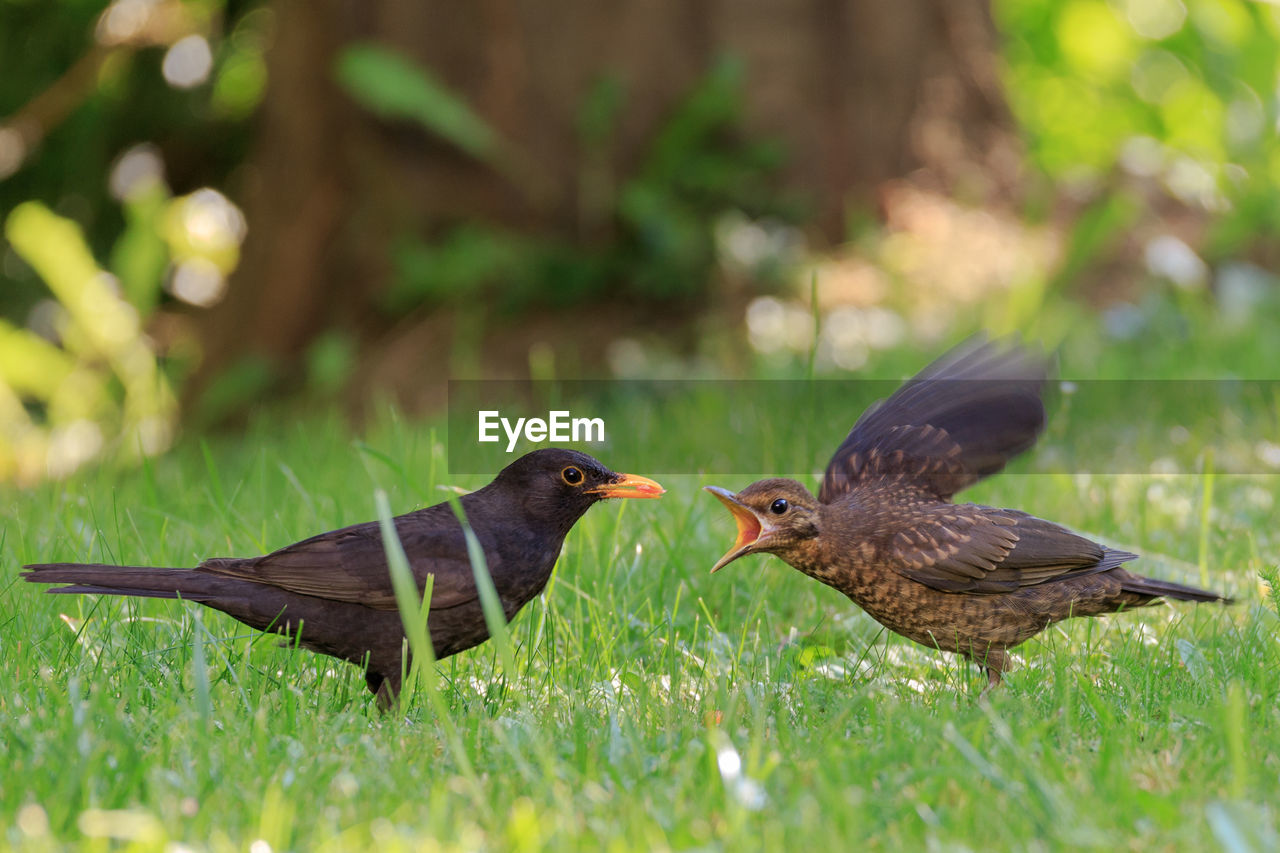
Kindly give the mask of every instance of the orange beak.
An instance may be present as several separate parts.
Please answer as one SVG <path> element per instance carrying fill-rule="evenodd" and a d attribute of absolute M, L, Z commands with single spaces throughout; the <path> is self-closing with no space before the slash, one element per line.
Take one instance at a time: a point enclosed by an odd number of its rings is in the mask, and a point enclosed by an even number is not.
<path fill-rule="evenodd" d="M 713 574 L 735 560 L 751 552 L 763 534 L 769 532 L 754 511 L 737 500 L 736 495 L 726 489 L 714 486 L 705 486 L 705 490 L 711 493 L 729 509 L 737 523 L 738 533 L 734 546 L 710 569 Z"/>
<path fill-rule="evenodd" d="M 618 479 L 612 483 L 601 486 L 588 490 L 589 494 L 597 495 L 603 498 L 657 498 L 664 494 L 665 490 L 660 484 L 653 480 L 642 476 L 630 474 L 618 474 Z"/>

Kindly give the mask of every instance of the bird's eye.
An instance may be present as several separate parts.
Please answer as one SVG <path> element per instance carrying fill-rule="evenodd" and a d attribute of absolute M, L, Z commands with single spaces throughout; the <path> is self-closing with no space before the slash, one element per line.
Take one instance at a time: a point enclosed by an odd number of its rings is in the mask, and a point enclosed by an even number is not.
<path fill-rule="evenodd" d="M 562 478 L 565 483 L 569 485 L 574 486 L 581 484 L 584 478 L 583 472 L 578 468 L 574 466 L 568 466 L 561 473 Z"/>
<path fill-rule="evenodd" d="M 773 514 L 781 515 L 787 512 L 789 508 L 789 502 L 783 498 L 779 498 L 772 503 L 770 509 Z"/>

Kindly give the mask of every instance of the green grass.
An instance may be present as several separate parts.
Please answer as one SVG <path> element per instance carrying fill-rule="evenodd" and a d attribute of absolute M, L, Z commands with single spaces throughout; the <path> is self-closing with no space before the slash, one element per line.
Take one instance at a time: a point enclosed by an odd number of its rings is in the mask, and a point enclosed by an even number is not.
<path fill-rule="evenodd" d="M 1257 579 L 1280 561 L 1274 518 L 1280 478 L 1217 475 L 1206 507 L 1202 476 L 1008 475 L 980 485 L 965 498 L 1026 509 L 1145 555 L 1139 570 L 1198 583 L 1200 554 L 1208 554 L 1209 584 L 1239 597 L 1236 607 L 1180 605 L 1057 626 L 1020 648 L 1006 687 L 979 703 L 977 669 L 886 634 L 847 600 L 771 558 L 744 559 L 713 578 L 706 571 L 734 538 L 732 521 L 699 485 L 744 486 L 750 478 L 663 477 L 669 493 L 659 502 L 612 502 L 592 509 L 571 533 L 552 582 L 511 624 L 514 664 L 504 665 L 493 643 L 439 663 L 437 704 L 420 691 L 399 715 L 378 715 L 356 667 L 285 648 L 220 614 L 177 602 L 47 596 L 16 578 L 23 562 L 67 560 L 186 566 L 213 554 L 255 554 L 340 525 L 376 518 L 375 492 L 385 490 L 396 513 L 443 499 L 439 486 L 479 487 L 487 478 L 447 476 L 442 445 L 432 429 L 384 413 L 358 441 L 336 419 L 258 420 L 243 435 L 190 443 L 136 471 L 100 469 L 66 483 L 4 494 L 0 607 L 0 845 L 24 849 L 131 841 L 129 848 L 243 850 L 259 839 L 274 849 L 1025 849 L 1275 849 L 1280 786 L 1280 644 L 1276 616 Z"/>

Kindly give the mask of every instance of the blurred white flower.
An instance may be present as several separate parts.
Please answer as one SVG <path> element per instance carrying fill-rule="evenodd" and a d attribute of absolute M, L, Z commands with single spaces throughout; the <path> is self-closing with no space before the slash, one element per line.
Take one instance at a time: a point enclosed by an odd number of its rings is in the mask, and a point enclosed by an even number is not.
<path fill-rule="evenodd" d="M 156 5 L 156 0 L 116 0 L 103 12 L 98 21 L 95 36 L 100 43 L 108 45 L 116 45 L 126 43 L 136 38 L 145 28 Z"/>
<path fill-rule="evenodd" d="M 67 424 L 55 427 L 50 431 L 50 440 L 46 458 L 49 475 L 54 478 L 60 478 L 69 474 L 94 457 L 103 446 L 103 437 L 100 427 L 94 422 L 83 419 L 78 419 Z"/>
<path fill-rule="evenodd" d="M 896 311 L 880 306 L 873 306 L 865 309 L 864 332 L 867 344 L 874 349 L 889 349 L 901 343 L 906 334 L 906 323 Z"/>
<path fill-rule="evenodd" d="M 208 187 L 195 191 L 182 200 L 181 217 L 182 224 L 193 244 L 209 251 L 218 251 L 239 245 L 243 240 L 247 230 L 245 218 L 237 206 L 216 190 Z"/>
<path fill-rule="evenodd" d="M 1256 454 L 1261 462 L 1269 468 L 1280 469 L 1280 445 L 1270 441 L 1264 440 L 1258 442 L 1255 448 Z"/>
<path fill-rule="evenodd" d="M 868 335 L 866 316 L 862 310 L 851 306 L 842 306 L 831 311 L 825 319 L 822 331 L 823 345 L 823 355 L 838 367 L 845 370 L 856 370 L 864 365 L 869 354 Z"/>
<path fill-rule="evenodd" d="M 1186 290 L 1195 289 L 1203 285 L 1208 279 L 1208 268 L 1204 261 L 1185 242 L 1173 235 L 1165 234 L 1148 241 L 1144 251 L 1144 257 L 1147 268 L 1153 274 L 1167 279 L 1179 287 Z"/>
<path fill-rule="evenodd" d="M 164 166 L 158 150 L 153 144 L 143 143 L 130 147 L 118 158 L 113 166 L 109 180 L 109 187 L 113 197 L 122 201 L 154 181 L 164 181 Z"/>
<path fill-rule="evenodd" d="M 1157 140 L 1148 136 L 1135 136 L 1126 140 L 1121 149 L 1120 156 L 1120 164 L 1125 171 L 1138 177 L 1154 177 L 1163 167 L 1165 154 L 1163 145 Z"/>
<path fill-rule="evenodd" d="M 740 211 L 732 210 L 720 216 L 715 223 L 714 234 L 718 257 L 724 266 L 744 272 L 751 272 L 768 263 L 787 263 L 795 260 L 799 255 L 803 245 L 802 235 L 796 228 L 771 219 L 752 220 Z"/>
<path fill-rule="evenodd" d="M 620 338 L 611 341 L 606 350 L 606 359 L 614 376 L 622 378 L 628 378 L 642 376 L 646 374 L 649 364 L 648 358 L 643 346 L 637 341 L 631 338 Z"/>
<path fill-rule="evenodd" d="M 1164 183 L 1171 193 L 1185 203 L 1199 206 L 1207 210 L 1215 212 L 1224 210 L 1229 206 L 1218 190 L 1217 181 L 1212 171 L 1205 165 L 1189 157 L 1179 157 L 1170 167 L 1165 177 Z"/>
<path fill-rule="evenodd" d="M 1181 0 L 1123 0 L 1120 4 L 1127 20 L 1135 32 L 1147 39 L 1156 40 L 1167 38 L 1180 30 L 1185 22 L 1188 10 Z"/>
<path fill-rule="evenodd" d="M 217 265 L 205 258 L 195 257 L 183 261 L 175 267 L 168 283 L 168 289 L 178 299 L 199 307 L 208 307 L 219 302 L 226 292 L 226 279 Z"/>
<path fill-rule="evenodd" d="M 27 150 L 27 145 L 22 133 L 14 127 L 0 126 L 0 179 L 4 179 L 18 170 L 26 156 Z"/>
<path fill-rule="evenodd" d="M 1257 310 L 1269 297 L 1276 285 L 1276 278 L 1264 269 L 1245 262 L 1232 262 L 1222 266 L 1215 278 L 1215 294 L 1224 319 L 1231 325 L 1243 326 L 1252 321 Z"/>
<path fill-rule="evenodd" d="M 744 774 L 741 757 L 726 735 L 718 731 L 716 755 L 718 768 L 727 791 L 738 803 L 749 810 L 757 811 L 763 808 L 767 800 L 767 796 L 762 786 L 755 780 Z"/>
<path fill-rule="evenodd" d="M 211 71 L 213 62 L 212 52 L 208 42 L 203 36 L 197 34 L 187 36 L 174 43 L 166 53 L 162 63 L 162 73 L 168 83 L 177 88 L 191 88 L 206 81 Z"/>
<path fill-rule="evenodd" d="M 773 297 L 758 297 L 750 303 L 747 310 L 747 323 L 750 342 L 757 351 L 768 354 L 786 348 L 798 351 L 805 351 L 812 345 L 813 321 L 808 309 L 797 303 L 785 303 Z"/>

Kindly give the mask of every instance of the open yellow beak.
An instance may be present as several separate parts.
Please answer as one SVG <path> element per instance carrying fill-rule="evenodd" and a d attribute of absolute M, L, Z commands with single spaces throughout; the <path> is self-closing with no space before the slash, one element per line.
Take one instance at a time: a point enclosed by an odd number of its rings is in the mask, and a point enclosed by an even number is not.
<path fill-rule="evenodd" d="M 737 524 L 738 533 L 734 546 L 712 567 L 711 572 L 715 573 L 728 564 L 750 552 L 767 529 L 753 510 L 738 501 L 735 494 L 723 488 L 714 486 L 703 487 L 722 502 L 731 512 Z"/>
<path fill-rule="evenodd" d="M 642 476 L 630 474 L 618 474 L 619 479 L 614 482 L 588 490 L 589 494 L 598 495 L 604 498 L 657 498 L 664 494 L 665 490 L 660 484 L 653 480 Z"/>

